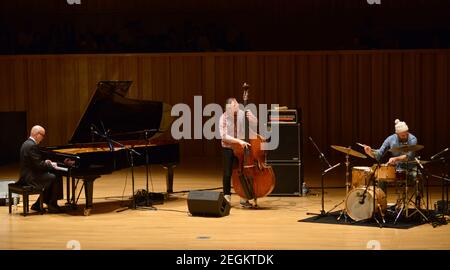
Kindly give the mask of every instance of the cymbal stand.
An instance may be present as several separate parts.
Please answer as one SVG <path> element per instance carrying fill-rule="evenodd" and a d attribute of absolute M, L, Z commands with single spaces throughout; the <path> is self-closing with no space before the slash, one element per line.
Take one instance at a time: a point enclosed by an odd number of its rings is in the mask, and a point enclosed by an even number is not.
<path fill-rule="evenodd" d="M 418 202 L 416 197 L 416 202 L 414 202 L 413 197 L 416 196 L 417 198 L 417 194 L 415 193 L 411 195 L 407 203 L 408 207 L 410 203 L 412 203 L 414 210 L 412 213 L 408 214 L 407 208 L 406 211 L 406 217 L 409 218 L 413 216 L 417 213 L 419 213 L 424 219 L 424 220 L 428 222 L 429 221 L 426 215 L 421 211 L 420 200 L 420 198 Z M 415 183 L 416 181 L 416 192 L 418 192 L 417 189 L 419 188 L 418 185 L 417 175 L 416 178 Z"/>
<path fill-rule="evenodd" d="M 350 165 L 349 159 L 349 155 L 347 152 L 346 157 L 346 163 L 345 161 L 346 169 L 346 195 L 344 199 L 340 204 L 344 203 L 348 195 L 350 187 L 349 177 L 350 177 L 349 167 Z M 345 205 L 344 206 L 337 220 L 340 220 L 343 215 L 345 219 L 345 222 L 347 222 L 347 216 L 348 218 L 347 211 Z"/>
<path fill-rule="evenodd" d="M 420 200 L 419 202 L 419 206 L 416 204 L 418 203 L 413 201 L 413 198 L 416 194 L 416 198 L 417 196 L 418 189 L 419 189 L 417 176 L 416 174 L 416 179 L 412 179 L 415 181 L 415 193 L 413 193 L 409 198 L 408 191 L 408 185 L 410 181 L 411 173 L 411 169 L 409 165 L 408 163 L 407 166 L 405 182 L 405 189 L 404 193 L 402 197 L 402 206 L 399 211 L 394 222 L 395 225 L 403 212 L 405 213 L 405 218 L 409 218 L 413 216 L 417 213 L 418 213 L 428 222 L 429 220 L 425 214 L 420 210 Z M 413 213 L 409 213 L 409 205 L 412 204 L 414 209 Z M 422 165 L 419 160 L 415 158 L 419 165 L 422 167 Z"/>

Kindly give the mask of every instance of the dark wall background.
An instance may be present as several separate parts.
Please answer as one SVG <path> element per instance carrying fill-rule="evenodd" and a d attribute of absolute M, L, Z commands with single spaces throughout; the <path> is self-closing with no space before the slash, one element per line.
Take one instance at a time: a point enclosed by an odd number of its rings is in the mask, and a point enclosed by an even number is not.
<path fill-rule="evenodd" d="M 312 136 L 325 152 L 337 158 L 343 158 L 329 147 L 333 144 L 356 147 L 355 142 L 366 143 L 378 148 L 385 137 L 393 133 L 395 118 L 406 121 L 412 131 L 426 148 L 420 153 L 424 159 L 449 146 L 450 130 L 450 50 L 412 50 L 376 51 L 364 51 L 276 52 L 152 54 L 112 54 L 21 56 L 0 56 L 0 80 L 3 88 L 0 92 L 0 111 L 27 111 L 28 128 L 37 123 L 47 126 L 45 145 L 67 144 L 99 80 L 132 80 L 129 97 L 139 99 L 160 100 L 170 104 L 184 103 L 193 106 L 194 95 L 202 95 L 204 104 L 213 103 L 222 104 L 227 97 L 234 96 L 241 100 L 242 96 L 241 83 L 248 82 L 251 86 L 250 101 L 257 104 L 270 103 L 303 108 L 304 137 Z M 199 140 L 182 141 L 182 154 L 186 156 L 220 156 L 220 145 L 217 141 Z M 316 157 L 315 149 L 305 140 L 305 156 Z"/>
<path fill-rule="evenodd" d="M 0 132 L 0 165 L 6 164 L 19 161 L 20 157 L 20 147 L 27 137 L 27 121 L 26 112 L 0 112 L 0 125 L 2 128 L 2 132 Z"/>
<path fill-rule="evenodd" d="M 381 5 L 369 5 L 366 0 L 303 0 L 299 1 L 285 0 L 193 0 L 189 1 L 145 0 L 81 0 L 81 5 L 68 5 L 65 0 L 19 0 L 15 1 L 0 1 L 0 52 L 4 54 L 40 53 L 114 52 L 236 51 L 368 49 L 450 48 L 450 0 L 381 0 Z"/>
<path fill-rule="evenodd" d="M 193 95 L 202 94 L 205 102 L 222 103 L 227 96 L 241 96 L 241 83 L 246 80 L 253 86 L 252 99 L 255 103 L 275 103 L 303 109 L 305 136 L 313 136 L 327 154 L 340 159 L 341 155 L 329 149 L 330 144 L 351 145 L 357 141 L 377 146 L 393 131 L 393 122 L 396 117 L 407 121 L 412 131 L 426 147 L 422 155 L 426 158 L 449 145 L 450 57 L 450 0 L 381 0 L 381 5 L 369 5 L 366 0 L 246 0 L 193 0 L 189 1 L 145 0 L 81 0 L 81 5 L 69 5 L 63 0 L 19 0 L 0 2 L 0 65 L 0 111 L 27 111 L 27 127 L 39 123 L 48 127 L 47 146 L 67 143 L 98 81 L 103 80 L 134 80 L 130 94 L 133 98 L 159 100 L 172 104 L 181 102 L 193 105 Z M 200 141 L 188 141 L 181 143 L 184 155 L 215 156 L 220 148 L 218 142 Z M 306 142 L 305 156 L 316 158 L 315 150 Z"/>

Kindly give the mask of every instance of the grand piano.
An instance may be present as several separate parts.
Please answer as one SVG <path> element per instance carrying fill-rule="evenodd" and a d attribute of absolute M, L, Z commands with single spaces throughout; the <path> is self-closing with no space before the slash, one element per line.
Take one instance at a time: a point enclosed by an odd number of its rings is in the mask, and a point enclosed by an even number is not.
<path fill-rule="evenodd" d="M 67 178 L 67 203 L 73 206 L 77 204 L 76 191 L 76 181 L 82 181 L 85 192 L 85 207 L 84 214 L 89 215 L 93 205 L 93 193 L 94 181 L 103 175 L 110 174 L 118 170 L 129 168 L 133 171 L 134 167 L 146 165 L 158 164 L 167 169 L 166 182 L 168 194 L 173 192 L 173 169 L 179 162 L 179 144 L 170 137 L 170 127 L 172 120 L 170 114 L 171 106 L 161 102 L 130 99 L 125 97 L 132 81 L 100 81 L 91 99 L 68 144 L 63 146 L 47 147 L 41 149 L 45 157 L 63 164 L 63 160 L 67 158 L 75 162 L 63 173 Z"/>

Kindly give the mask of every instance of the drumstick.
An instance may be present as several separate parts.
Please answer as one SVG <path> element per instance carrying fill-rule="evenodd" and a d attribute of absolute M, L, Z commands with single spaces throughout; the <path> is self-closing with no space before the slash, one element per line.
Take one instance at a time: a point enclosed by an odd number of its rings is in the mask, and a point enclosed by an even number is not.
<path fill-rule="evenodd" d="M 364 148 L 368 145 L 362 144 L 357 142 L 356 144 Z M 374 154 L 373 153 L 373 152 L 370 154 L 368 155 L 372 158 L 375 158 Z"/>
<path fill-rule="evenodd" d="M 364 148 L 365 147 L 368 145 L 362 144 L 357 142 L 356 144 Z"/>

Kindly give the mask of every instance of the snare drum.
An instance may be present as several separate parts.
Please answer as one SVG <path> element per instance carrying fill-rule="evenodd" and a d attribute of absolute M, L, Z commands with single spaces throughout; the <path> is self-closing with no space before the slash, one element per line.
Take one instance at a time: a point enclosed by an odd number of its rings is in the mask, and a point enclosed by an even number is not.
<path fill-rule="evenodd" d="M 396 167 L 392 165 L 390 165 L 382 164 L 375 172 L 375 176 L 378 181 L 382 181 L 391 182 L 396 181 L 397 178 L 396 173 Z"/>
<path fill-rule="evenodd" d="M 352 170 L 352 188 L 355 188 L 363 186 L 367 186 L 369 183 L 370 178 L 372 174 L 372 171 L 370 167 L 365 167 L 359 166 L 361 167 L 353 167 Z"/>

